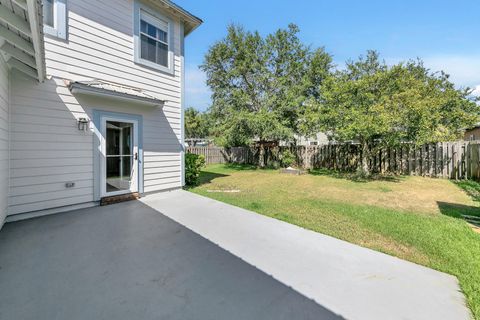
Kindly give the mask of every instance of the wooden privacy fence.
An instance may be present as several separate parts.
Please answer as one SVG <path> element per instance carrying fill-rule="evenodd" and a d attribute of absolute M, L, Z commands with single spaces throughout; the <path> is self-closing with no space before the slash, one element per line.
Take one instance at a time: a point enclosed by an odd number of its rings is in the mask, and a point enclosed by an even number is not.
<path fill-rule="evenodd" d="M 217 147 L 187 147 L 187 152 L 199 155 L 203 155 L 205 158 L 206 164 L 214 164 L 225 163 L 229 162 L 229 158 L 227 155 L 227 151 L 225 148 Z"/>
<path fill-rule="evenodd" d="M 369 160 L 372 171 L 378 173 L 392 173 L 406 175 L 416 175 L 457 179 L 471 179 L 480 180 L 480 142 L 457 141 L 423 145 L 419 147 L 411 144 L 406 144 L 393 148 L 385 148 L 379 151 Z M 356 144 L 327 144 L 317 146 L 281 147 L 269 148 L 265 150 L 263 162 L 268 166 L 279 166 L 281 154 L 285 149 L 290 149 L 296 157 L 297 164 L 306 169 L 319 169 L 323 168 L 344 171 L 354 171 L 361 165 L 361 147 Z M 220 163 L 227 163 L 258 164 L 260 155 L 259 148 L 239 147 L 226 149 L 217 147 L 189 147 L 186 151 L 197 154 L 204 154 L 207 164 Z"/>
<path fill-rule="evenodd" d="M 459 141 L 455 142 L 447 142 L 417 146 L 410 144 L 404 144 L 398 147 L 381 149 L 369 160 L 371 171 L 378 173 L 392 173 L 404 175 L 415 175 L 448 178 L 453 179 L 480 179 L 480 146 L 478 142 Z M 303 147 L 296 156 L 302 160 L 302 166 L 307 169 L 316 168 L 325 168 L 343 171 L 355 171 L 361 164 L 361 149 L 359 145 L 351 144 L 332 144 L 328 145 Z"/>
<path fill-rule="evenodd" d="M 239 164 L 258 164 L 258 155 L 256 155 L 257 150 L 255 148 L 243 147 L 222 148 L 220 147 L 187 147 L 186 152 L 204 156 L 205 158 L 206 164 L 236 163 Z"/>

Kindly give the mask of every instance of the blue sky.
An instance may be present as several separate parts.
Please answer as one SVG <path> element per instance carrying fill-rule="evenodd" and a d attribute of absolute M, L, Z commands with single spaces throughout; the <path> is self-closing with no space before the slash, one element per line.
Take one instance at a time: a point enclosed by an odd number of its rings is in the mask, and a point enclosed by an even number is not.
<path fill-rule="evenodd" d="M 186 38 L 186 106 L 191 106 L 204 111 L 210 104 L 210 93 L 205 84 L 205 77 L 198 67 L 208 49 L 214 42 L 223 38 L 228 24 L 237 23 L 250 30 L 257 30 L 264 35 L 285 27 L 292 22 L 300 27 L 300 37 L 303 42 L 314 47 L 325 47 L 328 52 L 333 55 L 335 63 L 341 66 L 346 59 L 353 59 L 371 49 L 377 50 L 388 63 L 392 63 L 418 57 L 422 58 L 427 66 L 433 70 L 443 70 L 450 74 L 454 82 L 459 86 L 470 86 L 480 92 L 480 0 L 474 0 L 406 0 L 386 1 L 323 0 L 313 1 L 299 0 L 295 1 L 277 0 L 236 1 L 214 0 L 176 0 L 175 2 L 204 20 L 204 24 Z"/>

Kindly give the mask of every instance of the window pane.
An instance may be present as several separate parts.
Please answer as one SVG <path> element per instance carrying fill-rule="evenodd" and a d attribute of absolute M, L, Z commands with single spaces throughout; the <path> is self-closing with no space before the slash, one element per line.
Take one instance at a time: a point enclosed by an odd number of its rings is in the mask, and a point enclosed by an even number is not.
<path fill-rule="evenodd" d="M 125 155 L 131 155 L 132 153 L 131 144 L 132 146 L 132 134 L 131 136 L 132 130 L 132 124 L 123 124 L 125 125 L 122 130 L 122 154 Z"/>
<path fill-rule="evenodd" d="M 141 35 L 141 58 L 147 60 L 154 62 L 156 62 L 155 55 L 156 57 L 156 41 L 144 35 Z"/>
<path fill-rule="evenodd" d="M 143 33 L 147 33 L 147 23 L 145 21 L 141 20 L 141 32 Z"/>
<path fill-rule="evenodd" d="M 147 24 L 147 34 L 154 38 L 158 37 L 157 36 L 156 34 L 157 32 L 157 28 L 150 24 Z"/>
<path fill-rule="evenodd" d="M 132 153 L 131 144 L 132 146 L 132 135 L 133 125 L 130 123 L 117 122 L 111 121 L 107 121 L 106 128 L 106 155 L 131 155 Z"/>
<path fill-rule="evenodd" d="M 119 142 L 120 136 L 120 131 L 116 122 L 107 122 L 106 137 L 106 154 L 109 155 L 119 155 L 120 153 L 120 146 Z"/>
<path fill-rule="evenodd" d="M 118 156 L 107 158 L 106 168 L 107 173 L 106 182 L 106 192 L 112 192 L 124 190 L 128 190 L 130 188 L 132 169 L 132 162 L 133 160 L 131 156 Z"/>
<path fill-rule="evenodd" d="M 158 47 L 157 54 L 157 64 L 159 64 L 163 66 L 168 67 L 168 46 L 162 43 L 158 42 L 157 43 L 157 49 Z"/>
<path fill-rule="evenodd" d="M 166 32 L 162 30 L 158 29 L 158 39 L 163 42 L 168 43 L 167 38 L 167 32 Z"/>
<path fill-rule="evenodd" d="M 54 27 L 54 0 L 43 0 L 43 20 L 44 24 L 49 26 Z"/>

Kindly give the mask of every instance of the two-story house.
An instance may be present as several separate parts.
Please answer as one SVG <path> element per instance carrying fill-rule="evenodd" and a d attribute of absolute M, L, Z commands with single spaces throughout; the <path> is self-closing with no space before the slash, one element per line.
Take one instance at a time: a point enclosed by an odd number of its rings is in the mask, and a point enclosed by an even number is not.
<path fill-rule="evenodd" d="M 169 0 L 0 0 L 0 182 L 0 226 L 5 221 L 98 205 L 103 198 L 127 194 L 145 194 L 183 187 L 184 181 L 183 149 L 184 53 L 184 38 L 203 22 Z"/>

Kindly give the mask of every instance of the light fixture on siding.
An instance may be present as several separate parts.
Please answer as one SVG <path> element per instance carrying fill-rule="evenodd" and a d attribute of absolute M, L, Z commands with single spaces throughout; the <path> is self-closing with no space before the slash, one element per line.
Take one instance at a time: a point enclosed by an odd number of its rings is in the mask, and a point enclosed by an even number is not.
<path fill-rule="evenodd" d="M 77 121 L 78 129 L 82 131 L 86 131 L 88 129 L 89 119 L 85 118 L 79 118 Z"/>

